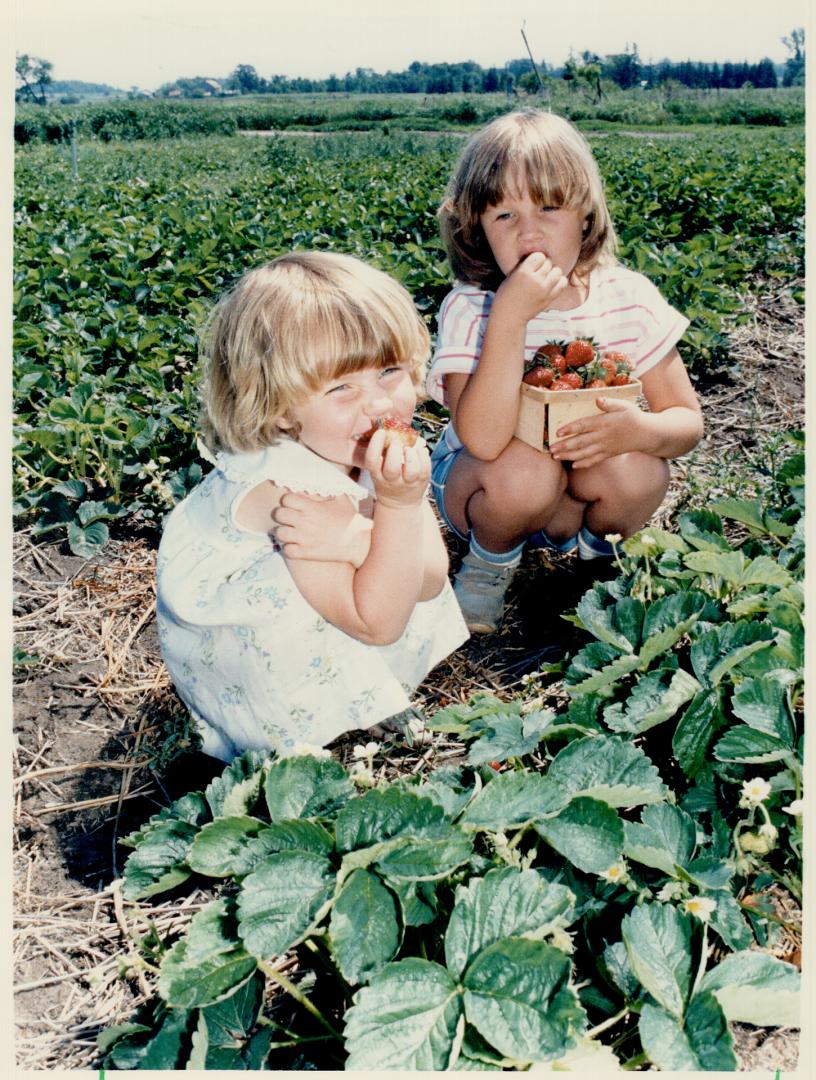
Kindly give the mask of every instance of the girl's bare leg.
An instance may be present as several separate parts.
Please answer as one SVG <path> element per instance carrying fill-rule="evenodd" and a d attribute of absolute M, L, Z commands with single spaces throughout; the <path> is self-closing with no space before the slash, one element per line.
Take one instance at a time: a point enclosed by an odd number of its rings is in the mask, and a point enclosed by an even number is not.
<path fill-rule="evenodd" d="M 664 459 L 637 452 L 633 452 L 610 458 L 589 470 L 570 470 L 567 490 L 574 499 L 587 505 L 584 524 L 596 537 L 601 538 L 610 533 L 617 533 L 626 538 L 641 529 L 664 500 L 670 477 L 668 464 Z"/>
<path fill-rule="evenodd" d="M 464 449 L 449 473 L 445 491 L 445 510 L 453 523 L 465 536 L 472 530 L 481 546 L 495 553 L 510 551 L 538 529 L 547 529 L 557 512 L 559 530 L 568 529 L 573 516 L 577 522 L 572 533 L 564 532 L 562 539 L 575 533 L 580 525 L 577 502 L 566 494 L 567 475 L 562 466 L 551 458 L 514 439 L 496 460 L 487 462 L 475 458 Z"/>

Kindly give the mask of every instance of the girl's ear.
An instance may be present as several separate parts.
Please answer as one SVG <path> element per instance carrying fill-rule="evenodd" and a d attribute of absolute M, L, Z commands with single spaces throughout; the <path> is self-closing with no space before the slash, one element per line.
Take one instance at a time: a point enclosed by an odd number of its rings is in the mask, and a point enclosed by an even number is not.
<path fill-rule="evenodd" d="M 295 426 L 293 421 L 285 415 L 283 415 L 276 418 L 275 423 L 281 430 L 290 430 Z"/>

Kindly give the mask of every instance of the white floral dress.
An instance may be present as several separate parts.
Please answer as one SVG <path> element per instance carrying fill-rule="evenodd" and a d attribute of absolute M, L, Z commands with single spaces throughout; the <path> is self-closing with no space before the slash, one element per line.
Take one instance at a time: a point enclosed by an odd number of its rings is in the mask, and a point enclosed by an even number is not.
<path fill-rule="evenodd" d="M 291 490 L 318 495 L 348 495 L 356 506 L 372 492 L 357 482 L 298 443 L 287 439 L 256 453 L 216 455 L 214 471 L 167 517 L 157 561 L 157 617 L 162 654 L 177 691 L 199 724 L 205 752 L 226 761 L 248 749 L 274 749 L 285 755 L 303 743 L 321 747 L 348 729 L 368 727 L 410 707 L 409 694 L 435 665 L 467 639 L 467 632 L 449 583 L 434 600 L 418 603 L 400 640 L 386 646 L 367 646 L 325 621 L 299 593 L 279 548 L 265 535 L 238 527 L 234 517 L 241 499 L 264 479 Z"/>

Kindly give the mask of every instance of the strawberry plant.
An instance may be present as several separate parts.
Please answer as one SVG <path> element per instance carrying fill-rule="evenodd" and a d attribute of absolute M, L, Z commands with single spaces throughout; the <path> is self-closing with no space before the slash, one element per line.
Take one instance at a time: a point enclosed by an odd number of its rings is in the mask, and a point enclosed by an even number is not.
<path fill-rule="evenodd" d="M 248 751 L 203 792 L 191 792 L 161 811 L 124 842 L 132 849 L 124 871 L 124 893 L 132 902 L 209 881 L 215 894 L 176 942 L 142 941 L 143 966 L 154 974 L 157 996 L 130 1022 L 103 1034 L 100 1042 L 108 1068 L 323 1068 L 424 1070 L 635 1067 L 649 1062 L 661 1070 L 730 1071 L 738 1067 L 728 1024 L 798 1025 L 798 971 L 769 953 L 775 918 L 763 893 L 774 884 L 801 898 L 801 845 L 804 532 L 801 439 L 794 435 L 765 500 L 731 498 L 682 515 L 678 535 L 651 528 L 618 545 L 619 577 L 586 593 L 571 619 L 586 633 L 587 644 L 529 680 L 540 692 L 507 702 L 486 693 L 436 712 L 428 725 L 467 744 L 460 764 L 374 786 L 366 769 L 347 770 L 325 752 L 280 759 Z M 568 707 L 548 707 L 546 679 L 562 674 Z"/>

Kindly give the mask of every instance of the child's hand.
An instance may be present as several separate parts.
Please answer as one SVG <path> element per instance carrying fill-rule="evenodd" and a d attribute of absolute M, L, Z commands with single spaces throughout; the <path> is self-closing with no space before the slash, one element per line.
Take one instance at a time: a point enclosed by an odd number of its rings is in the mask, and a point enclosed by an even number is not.
<path fill-rule="evenodd" d="M 596 465 L 610 457 L 633 451 L 644 450 L 644 426 L 641 420 L 645 415 L 634 402 L 600 396 L 595 402 L 601 411 L 598 415 L 579 419 L 564 425 L 556 431 L 556 441 L 550 443 L 549 449 L 553 459 L 571 461 L 573 469 L 587 468 Z"/>
<path fill-rule="evenodd" d="M 388 432 L 379 429 L 371 438 L 365 454 L 365 467 L 371 475 L 379 505 L 393 507 L 405 507 L 421 505 L 430 477 L 430 454 L 423 439 L 419 438 L 413 446 L 407 447 L 398 439 L 394 439 L 386 446 Z"/>
<path fill-rule="evenodd" d="M 365 561 L 370 545 L 371 521 L 358 512 L 347 496 L 325 498 L 286 491 L 272 516 L 276 524 L 275 535 L 287 559 L 295 559 L 334 562 L 347 562 L 358 568 Z"/>
<path fill-rule="evenodd" d="M 495 303 L 512 305 L 513 310 L 525 324 L 541 312 L 548 309 L 556 297 L 568 287 L 569 282 L 559 267 L 552 263 L 548 257 L 540 252 L 533 252 L 522 259 L 519 263 L 504 280 L 497 291 Z"/>

